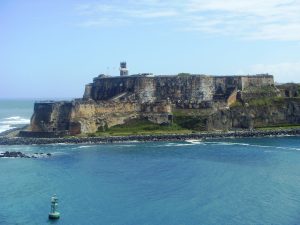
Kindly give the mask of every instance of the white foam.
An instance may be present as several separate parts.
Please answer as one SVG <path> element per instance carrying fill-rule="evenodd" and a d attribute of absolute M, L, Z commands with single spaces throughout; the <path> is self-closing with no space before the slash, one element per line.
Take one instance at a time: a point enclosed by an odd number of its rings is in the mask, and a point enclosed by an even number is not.
<path fill-rule="evenodd" d="M 250 144 L 246 143 L 242 143 L 228 142 L 204 142 L 208 144 L 223 145 L 235 145 L 248 146 L 252 146 Z"/>
<path fill-rule="evenodd" d="M 296 151 L 300 151 L 300 148 L 284 147 L 274 147 L 277 149 L 289 150 Z"/>
<path fill-rule="evenodd" d="M 201 142 L 201 139 L 197 139 L 199 140 L 195 139 L 196 140 L 193 139 L 190 140 L 186 140 L 184 141 L 192 144 L 203 144 L 203 142 Z"/>
<path fill-rule="evenodd" d="M 4 119 L 6 120 L 18 120 L 22 118 L 19 116 L 12 116 L 14 117 L 8 117 Z"/>
<path fill-rule="evenodd" d="M 287 147 L 283 146 L 275 146 L 263 145 L 259 145 L 244 143 L 225 142 L 206 142 L 207 144 L 220 145 L 233 145 L 244 146 L 255 147 L 262 148 L 279 149 L 289 151 L 300 151 L 300 148 Z"/>
<path fill-rule="evenodd" d="M 1 159 L 17 159 L 17 157 L 1 157 Z"/>
<path fill-rule="evenodd" d="M 29 124 L 30 122 L 30 120 L 25 118 L 23 118 L 19 116 L 12 116 L 14 117 L 10 117 L 4 118 L 1 122 L 0 120 L 0 124 L 11 125 L 16 125 Z"/>
<path fill-rule="evenodd" d="M 184 146 L 191 146 L 196 144 L 188 143 L 168 143 L 163 146 L 169 147 Z"/>
<path fill-rule="evenodd" d="M 30 123 L 30 120 L 19 116 L 11 116 L 13 117 L 8 117 L 0 120 L 0 133 L 1 133 L 8 130 L 16 128 L 16 125 L 25 125 Z"/>
<path fill-rule="evenodd" d="M 8 130 L 15 128 L 16 127 L 12 127 L 9 125 L 0 125 L 0 133 L 1 133 Z"/>
<path fill-rule="evenodd" d="M 93 147 L 91 145 L 87 146 L 83 145 L 85 146 L 80 146 L 77 148 L 88 148 Z"/>

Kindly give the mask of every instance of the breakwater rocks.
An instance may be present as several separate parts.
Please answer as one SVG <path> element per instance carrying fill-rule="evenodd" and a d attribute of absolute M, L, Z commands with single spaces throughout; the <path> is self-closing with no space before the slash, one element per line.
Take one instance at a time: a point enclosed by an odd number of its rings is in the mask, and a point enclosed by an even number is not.
<path fill-rule="evenodd" d="M 13 152 L 15 151 L 11 152 L 8 151 L 0 153 L 0 158 L 37 158 L 50 157 L 51 155 L 51 153 L 39 153 L 27 154 L 20 152 Z"/>
<path fill-rule="evenodd" d="M 143 135 L 121 136 L 97 137 L 79 137 L 57 138 L 40 138 L 18 137 L 0 137 L 0 145 L 30 145 L 34 144 L 38 145 L 47 144 L 57 144 L 61 143 L 70 144 L 94 144 L 113 143 L 133 141 L 147 142 L 164 141 L 182 141 L 192 139 L 201 139 L 224 138 L 234 138 L 257 137 L 271 136 L 294 135 L 300 135 L 300 129 L 285 129 L 283 130 L 273 130 L 261 131 L 257 130 L 245 131 L 216 132 L 212 132 L 189 134 L 181 134 L 159 135 Z"/>

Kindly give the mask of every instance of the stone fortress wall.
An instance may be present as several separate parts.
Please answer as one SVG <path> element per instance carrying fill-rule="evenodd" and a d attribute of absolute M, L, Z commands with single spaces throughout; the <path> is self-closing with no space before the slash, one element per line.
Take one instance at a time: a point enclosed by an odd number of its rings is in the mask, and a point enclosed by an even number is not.
<path fill-rule="evenodd" d="M 251 86 L 259 87 L 262 86 L 270 86 L 274 85 L 273 76 L 269 75 L 243 76 L 216 76 L 194 75 L 190 75 L 188 76 L 166 76 L 144 77 L 135 76 L 117 77 L 99 77 L 95 78 L 93 83 L 86 85 L 85 92 L 83 98 L 87 100 L 90 99 L 97 101 L 106 101 L 119 99 L 123 101 L 136 101 L 140 103 L 160 101 L 169 99 L 174 105 L 186 101 L 200 103 L 204 101 L 214 101 L 214 100 L 226 102 L 228 97 L 236 90 L 243 90 Z"/>

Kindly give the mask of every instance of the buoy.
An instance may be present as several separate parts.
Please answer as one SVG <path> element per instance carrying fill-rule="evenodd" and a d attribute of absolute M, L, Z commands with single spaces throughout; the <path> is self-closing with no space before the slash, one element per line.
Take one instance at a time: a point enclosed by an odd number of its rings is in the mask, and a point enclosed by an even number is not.
<path fill-rule="evenodd" d="M 49 214 L 49 219 L 53 220 L 58 219 L 60 218 L 60 214 L 57 210 L 58 206 L 58 199 L 56 195 L 54 194 L 52 198 L 51 196 L 51 210 Z"/>

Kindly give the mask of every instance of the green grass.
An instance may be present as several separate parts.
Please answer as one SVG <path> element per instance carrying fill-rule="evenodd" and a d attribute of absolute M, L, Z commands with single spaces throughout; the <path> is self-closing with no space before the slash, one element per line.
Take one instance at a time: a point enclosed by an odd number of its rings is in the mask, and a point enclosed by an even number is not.
<path fill-rule="evenodd" d="M 273 97 L 271 98 L 265 98 L 253 99 L 249 101 L 249 106 L 269 106 L 279 104 L 285 103 L 284 102 L 285 99 L 282 97 Z"/>
<path fill-rule="evenodd" d="M 271 125 L 264 127 L 257 127 L 254 129 L 261 130 L 280 130 L 285 129 L 300 128 L 300 124 L 280 124 L 276 125 Z"/>
<path fill-rule="evenodd" d="M 194 116 L 184 115 L 180 115 L 182 116 L 175 116 L 174 119 L 174 123 L 179 125 L 181 127 L 189 130 L 196 131 L 205 131 L 206 129 L 206 117 Z"/>
<path fill-rule="evenodd" d="M 207 113 L 199 113 L 199 110 L 176 110 L 174 113 L 173 123 L 169 125 L 159 125 L 144 119 L 143 120 L 135 119 L 128 121 L 124 124 L 114 126 L 109 128 L 104 131 L 99 131 L 92 134 L 88 134 L 88 136 L 117 136 L 140 135 L 149 135 L 154 134 L 152 135 L 163 134 L 187 134 L 202 131 L 206 131 L 206 123 Z"/>
<path fill-rule="evenodd" d="M 272 105 L 273 101 L 273 99 L 269 98 L 260 98 L 258 99 L 253 99 L 249 101 L 249 106 L 268 106 Z"/>
<path fill-rule="evenodd" d="M 89 136 L 120 136 L 137 135 L 141 135 L 162 134 L 186 134 L 191 133 L 191 131 L 180 126 L 174 123 L 170 125 L 161 125 L 153 123 L 147 120 L 141 120 L 136 119 L 126 122 L 125 124 L 119 125 L 114 126 L 109 128 L 105 131 L 99 131 L 94 134 L 89 134 Z"/>
<path fill-rule="evenodd" d="M 277 104 L 281 104 L 285 102 L 283 101 L 286 100 L 282 97 L 274 97 L 270 98 L 263 98 L 251 99 L 248 103 L 249 106 L 259 107 L 260 106 L 269 106 Z M 237 101 L 229 107 L 232 107 L 230 108 L 240 107 L 244 107 L 243 103 L 238 101 Z"/>
<path fill-rule="evenodd" d="M 206 131 L 207 129 L 206 127 L 207 119 L 210 115 L 212 110 L 209 108 L 205 109 L 175 109 L 173 112 L 174 120 L 173 118 L 174 123 L 181 127 L 195 132 L 202 131 Z"/>

